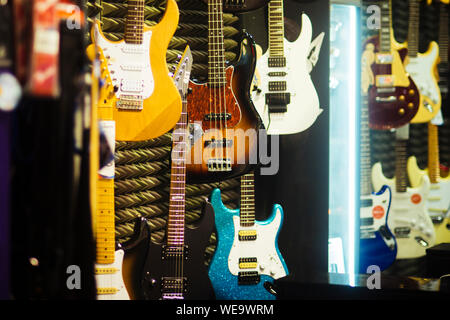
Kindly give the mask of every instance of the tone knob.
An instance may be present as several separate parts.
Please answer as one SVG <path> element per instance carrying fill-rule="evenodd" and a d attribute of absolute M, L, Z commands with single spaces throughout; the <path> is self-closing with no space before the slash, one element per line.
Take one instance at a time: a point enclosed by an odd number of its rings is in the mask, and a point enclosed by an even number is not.
<path fill-rule="evenodd" d="M 408 108 L 410 108 L 410 109 L 414 107 L 414 104 L 410 102 L 409 104 L 408 102 Z"/>
<path fill-rule="evenodd" d="M 400 101 L 404 101 L 405 100 L 405 96 L 403 95 L 402 94 L 399 98 Z"/>
<path fill-rule="evenodd" d="M 398 111 L 399 115 L 404 115 L 405 113 L 405 112 L 404 108 L 400 108 Z"/>
<path fill-rule="evenodd" d="M 415 93 L 416 92 L 412 89 L 410 89 L 408 93 L 409 93 L 410 96 L 413 96 Z"/>

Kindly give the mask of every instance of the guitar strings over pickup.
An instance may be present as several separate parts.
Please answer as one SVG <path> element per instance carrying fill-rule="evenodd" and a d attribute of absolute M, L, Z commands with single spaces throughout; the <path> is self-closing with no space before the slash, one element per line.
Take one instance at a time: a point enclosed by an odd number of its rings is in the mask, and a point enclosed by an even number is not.
<path fill-rule="evenodd" d="M 186 277 L 162 277 L 161 280 L 161 286 L 162 298 L 165 299 L 183 299 L 183 293 L 187 292 L 187 285 L 188 285 Z"/>
<path fill-rule="evenodd" d="M 268 84 L 269 91 L 285 91 L 287 87 L 286 85 L 286 81 L 269 81 Z"/>
<path fill-rule="evenodd" d="M 240 241 L 252 241 L 257 239 L 257 234 L 256 230 L 240 230 L 238 233 L 238 237 Z"/>
<path fill-rule="evenodd" d="M 286 67 L 286 58 L 284 57 L 269 57 L 268 60 L 268 67 L 275 67 L 273 68 L 282 67 Z"/>
<path fill-rule="evenodd" d="M 374 224 L 374 220 L 373 217 L 369 217 L 365 218 L 361 218 L 360 221 L 360 226 L 362 227 L 366 226 L 370 226 Z"/>
<path fill-rule="evenodd" d="M 242 269 L 253 269 L 257 268 L 257 258 L 255 257 L 252 257 L 248 258 L 239 258 L 239 268 Z"/>
<path fill-rule="evenodd" d="M 233 145 L 233 141 L 232 140 L 223 138 L 223 139 L 218 140 L 214 139 L 209 140 L 205 140 L 204 145 L 205 148 L 225 148 L 230 147 Z"/>
<path fill-rule="evenodd" d="M 361 199 L 360 202 L 360 208 L 365 208 L 374 206 L 373 205 L 373 200 L 369 198 L 370 199 Z"/>
<path fill-rule="evenodd" d="M 179 246 L 171 246 L 163 245 L 162 248 L 162 257 L 161 257 L 163 260 L 168 259 L 180 259 L 178 258 L 188 259 L 189 251 L 189 249 L 187 245 Z"/>
<path fill-rule="evenodd" d="M 208 159 L 207 166 L 209 172 L 232 171 L 231 164 L 231 159 L 227 158 L 223 158 L 225 159 Z"/>
<path fill-rule="evenodd" d="M 392 64 L 393 60 L 393 56 L 389 53 L 377 53 L 376 56 L 376 63 L 379 64 Z"/>
<path fill-rule="evenodd" d="M 209 113 L 204 116 L 204 120 L 207 121 L 220 121 L 227 120 L 227 121 L 231 119 L 231 114 L 229 113 Z"/>
<path fill-rule="evenodd" d="M 143 101 L 142 96 L 136 95 L 120 95 L 120 97 L 117 101 L 117 108 L 121 110 L 124 110 L 139 111 L 143 109 Z"/>
<path fill-rule="evenodd" d="M 283 77 L 287 75 L 287 72 L 268 72 L 268 76 L 271 77 Z"/>
<path fill-rule="evenodd" d="M 260 281 L 260 276 L 257 271 L 244 271 L 242 272 L 238 272 L 238 284 L 241 285 L 251 285 L 258 284 Z"/>

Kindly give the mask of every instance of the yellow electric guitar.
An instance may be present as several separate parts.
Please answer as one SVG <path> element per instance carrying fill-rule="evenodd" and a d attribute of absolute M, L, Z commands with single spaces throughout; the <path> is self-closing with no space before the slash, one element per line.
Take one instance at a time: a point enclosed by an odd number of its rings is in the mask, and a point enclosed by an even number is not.
<path fill-rule="evenodd" d="M 439 151 L 438 132 L 438 126 L 428 122 L 428 169 L 422 170 L 418 167 L 416 158 L 411 156 L 408 160 L 408 173 L 410 182 L 413 187 L 419 186 L 422 177 L 428 175 L 431 185 L 427 200 L 427 210 L 433 222 L 436 234 L 436 244 L 444 242 L 450 242 L 450 176 L 443 178 L 440 173 Z"/>
<path fill-rule="evenodd" d="M 169 43 L 178 25 L 179 15 L 178 7 L 175 0 L 168 0 L 165 13 L 161 21 L 157 25 L 149 27 L 144 24 L 144 12 L 145 0 L 129 0 L 126 22 L 124 39 L 116 42 L 108 40 L 102 32 L 99 20 L 94 23 L 91 32 L 92 41 L 102 49 L 104 54 L 114 90 L 114 94 L 108 97 L 108 104 L 112 105 L 113 118 L 116 124 L 116 140 L 123 141 L 139 141 L 158 137 L 173 128 L 181 114 L 181 98 L 169 74 L 166 59 L 166 53 Z"/>
<path fill-rule="evenodd" d="M 418 111 L 410 123 L 425 123 L 430 121 L 434 118 L 441 108 L 441 93 L 438 85 L 437 68 L 439 61 L 439 46 L 435 41 L 431 41 L 427 51 L 424 53 L 418 53 L 419 43 L 419 0 L 409 0 L 409 10 L 408 47 L 408 56 L 405 60 L 406 70 L 415 82 L 420 94 L 420 103 Z"/>

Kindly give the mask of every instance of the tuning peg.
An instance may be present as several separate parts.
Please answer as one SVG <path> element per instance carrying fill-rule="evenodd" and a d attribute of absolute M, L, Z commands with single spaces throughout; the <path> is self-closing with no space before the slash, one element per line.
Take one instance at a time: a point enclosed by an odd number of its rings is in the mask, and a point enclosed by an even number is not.
<path fill-rule="evenodd" d="M 171 77 L 173 77 L 174 73 L 173 72 L 169 72 L 168 75 Z"/>

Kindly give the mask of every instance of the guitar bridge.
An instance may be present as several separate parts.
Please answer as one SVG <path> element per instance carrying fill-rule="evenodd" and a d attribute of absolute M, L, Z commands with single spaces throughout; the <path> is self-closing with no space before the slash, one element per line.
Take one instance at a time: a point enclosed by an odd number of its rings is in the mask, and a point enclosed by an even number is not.
<path fill-rule="evenodd" d="M 163 245 L 162 248 L 162 257 L 161 257 L 163 260 L 168 259 L 182 259 L 187 260 L 188 258 L 189 252 L 188 247 L 187 245 L 179 246 L 171 246 Z"/>
<path fill-rule="evenodd" d="M 165 299 L 184 299 L 184 295 L 187 291 L 187 285 L 188 285 L 186 277 L 162 277 L 161 280 L 161 288 L 162 298 Z"/>
<path fill-rule="evenodd" d="M 117 102 L 117 108 L 121 110 L 124 110 L 139 111 L 143 109 L 143 101 L 142 96 L 134 95 L 121 95 Z"/>
<path fill-rule="evenodd" d="M 231 159 L 227 158 L 223 158 L 225 159 L 209 159 L 207 165 L 208 171 L 211 172 L 231 171 L 232 170 L 231 165 Z"/>
<path fill-rule="evenodd" d="M 231 120 L 231 114 L 229 113 L 211 113 L 205 115 L 204 118 L 205 121 L 220 121 L 227 120 L 225 121 Z"/>
<path fill-rule="evenodd" d="M 233 142 L 232 140 L 223 138 L 224 139 L 216 140 L 217 139 L 206 140 L 204 143 L 204 147 L 207 148 L 224 148 L 231 147 Z"/>
<path fill-rule="evenodd" d="M 265 102 L 267 106 L 268 104 L 269 112 L 272 113 L 278 113 L 287 112 L 287 106 L 290 102 L 290 93 L 267 93 L 265 96 Z"/>
<path fill-rule="evenodd" d="M 244 271 L 242 272 L 238 272 L 238 284 L 241 285 L 251 285 L 258 284 L 260 281 L 260 276 L 257 271 Z"/>

